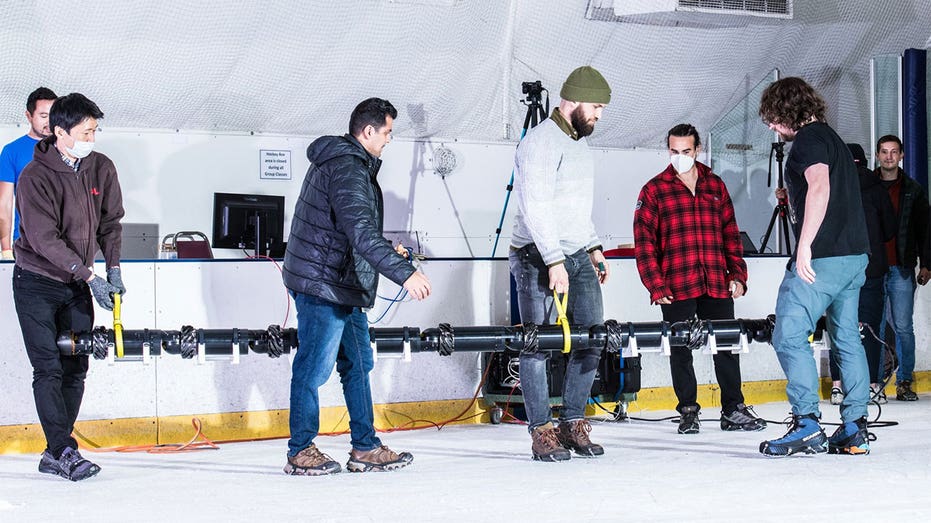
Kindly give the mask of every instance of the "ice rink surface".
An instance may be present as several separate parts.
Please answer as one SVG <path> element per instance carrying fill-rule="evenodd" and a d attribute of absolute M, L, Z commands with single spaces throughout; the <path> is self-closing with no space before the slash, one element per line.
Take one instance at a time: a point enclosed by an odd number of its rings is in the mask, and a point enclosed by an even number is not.
<path fill-rule="evenodd" d="M 760 433 L 721 432 L 718 423 L 719 409 L 704 408 L 699 435 L 678 435 L 672 422 L 592 420 L 592 440 L 605 445 L 606 455 L 598 458 L 577 458 L 561 464 L 531 461 L 529 435 L 521 425 L 469 425 L 380 435 L 392 449 L 413 452 L 414 464 L 396 472 L 353 474 L 344 472 L 328 477 L 299 477 L 282 474 L 287 440 L 222 444 L 220 449 L 174 454 L 83 453 L 103 467 L 99 475 L 77 484 L 37 472 L 38 455 L 0 455 L 0 522 L 64 521 L 91 522 L 336 521 L 341 522 L 396 521 L 679 521 L 928 521 L 931 514 L 931 396 L 925 393 L 917 403 L 890 402 L 882 408 L 881 421 L 899 421 L 899 426 L 871 428 L 877 439 L 869 456 L 817 455 L 772 459 L 758 453 L 759 442 L 783 436 L 786 426 L 773 424 Z M 345 466 L 349 447 L 349 436 L 319 437 L 316 445 Z M 757 413 L 769 420 L 784 420 L 790 408 L 785 402 L 756 406 Z M 634 403 L 631 416 L 655 419 L 675 414 L 669 411 L 639 411 Z M 823 423 L 837 422 L 838 408 L 822 401 Z"/>

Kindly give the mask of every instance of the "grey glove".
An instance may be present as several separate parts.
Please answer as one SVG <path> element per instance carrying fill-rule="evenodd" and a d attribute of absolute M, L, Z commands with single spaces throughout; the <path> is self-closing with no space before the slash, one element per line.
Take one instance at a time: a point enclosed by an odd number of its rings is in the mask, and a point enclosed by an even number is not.
<path fill-rule="evenodd" d="M 123 295 L 126 293 L 126 289 L 121 277 L 121 271 L 119 267 L 112 267 L 107 270 L 107 280 L 111 285 L 119 290 L 119 294 Z"/>
<path fill-rule="evenodd" d="M 119 293 L 119 289 L 105 280 L 101 276 L 96 276 L 88 282 L 88 285 L 96 302 L 105 310 L 113 310 L 114 304 L 112 297 L 112 294 Z"/>

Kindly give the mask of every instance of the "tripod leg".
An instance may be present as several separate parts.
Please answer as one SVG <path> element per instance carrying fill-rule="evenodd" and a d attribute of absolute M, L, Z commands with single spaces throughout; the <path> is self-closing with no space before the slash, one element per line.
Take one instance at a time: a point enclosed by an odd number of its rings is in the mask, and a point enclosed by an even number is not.
<path fill-rule="evenodd" d="M 522 140 L 530 128 L 534 127 L 538 124 L 537 115 L 538 110 L 545 120 L 546 117 L 539 105 L 539 102 L 532 102 L 528 108 L 525 118 L 523 127 L 520 136 L 520 140 Z M 510 197 L 514 182 L 514 170 L 512 170 L 510 181 L 506 188 L 507 192 L 498 226 L 496 229 L 496 235 L 491 254 L 493 258 L 496 252 L 509 202 Z"/>
<path fill-rule="evenodd" d="M 773 213 L 765 234 L 762 241 L 759 251 L 761 254 L 764 253 L 776 221 L 779 214 L 779 210 L 778 206 L 773 209 Z"/>
<path fill-rule="evenodd" d="M 787 212 L 781 214 L 781 220 L 782 226 L 784 233 L 784 239 L 786 251 L 788 255 L 792 255 L 792 251 L 790 241 L 790 236 L 792 233 L 792 229 L 789 228 L 789 223 L 787 215 Z"/>

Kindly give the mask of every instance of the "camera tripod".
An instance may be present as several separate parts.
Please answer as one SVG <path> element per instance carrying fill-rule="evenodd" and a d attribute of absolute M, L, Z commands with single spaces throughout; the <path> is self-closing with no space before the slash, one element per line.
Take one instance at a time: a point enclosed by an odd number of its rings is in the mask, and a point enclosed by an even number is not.
<path fill-rule="evenodd" d="M 549 93 L 542 85 L 541 81 L 538 80 L 534 82 L 522 82 L 522 93 L 527 95 L 525 99 L 521 99 L 520 102 L 527 106 L 527 110 L 519 141 L 523 139 L 529 129 L 534 127 L 547 118 L 549 111 Z M 496 231 L 496 235 L 491 255 L 494 258 L 500 236 L 514 182 L 514 172 L 512 168 L 510 180 L 506 188 L 506 196 L 501 216 Z M 542 102 L 542 92 L 547 91 L 545 107 Z"/>
<path fill-rule="evenodd" d="M 790 235 L 791 231 L 788 218 L 789 213 L 788 200 L 787 195 L 777 197 L 777 203 L 773 210 L 772 216 L 760 247 L 760 253 L 764 253 L 774 227 L 778 218 L 781 226 L 780 230 L 785 243 L 786 254 L 791 255 Z M 774 152 L 776 160 L 778 171 L 777 185 L 778 189 L 784 189 L 783 178 L 784 142 L 773 142 L 771 147 L 768 180 L 767 186 L 770 187 L 772 178 L 772 163 Z"/>

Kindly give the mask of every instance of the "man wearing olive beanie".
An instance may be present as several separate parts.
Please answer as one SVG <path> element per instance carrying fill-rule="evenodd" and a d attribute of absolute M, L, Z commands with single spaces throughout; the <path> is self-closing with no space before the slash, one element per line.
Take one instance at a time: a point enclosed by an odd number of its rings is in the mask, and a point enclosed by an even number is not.
<path fill-rule="evenodd" d="M 518 206 L 509 253 L 510 268 L 517 285 L 519 310 L 523 324 L 553 324 L 557 316 L 553 292 L 568 293 L 568 317 L 572 324 L 586 326 L 603 323 L 603 302 L 599 284 L 607 281 L 609 270 L 591 218 L 594 188 L 594 162 L 585 137 L 591 134 L 604 108 L 610 101 L 611 89 L 604 77 L 593 67 L 585 66 L 576 69 L 568 76 L 560 92 L 562 100 L 550 117 L 528 131 L 516 152 L 514 175 Z M 532 440 L 532 452 L 534 460 L 559 461 L 570 459 L 570 449 L 583 456 L 603 455 L 603 447 L 591 442 L 588 435 L 592 427 L 583 416 L 600 357 L 600 351 L 573 349 L 567 362 L 562 396 L 563 404 L 558 426 L 551 420 L 547 379 L 547 351 L 520 355 L 520 382 Z"/>

